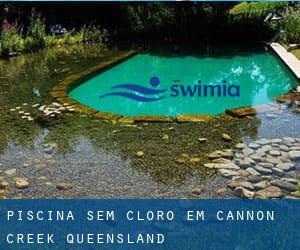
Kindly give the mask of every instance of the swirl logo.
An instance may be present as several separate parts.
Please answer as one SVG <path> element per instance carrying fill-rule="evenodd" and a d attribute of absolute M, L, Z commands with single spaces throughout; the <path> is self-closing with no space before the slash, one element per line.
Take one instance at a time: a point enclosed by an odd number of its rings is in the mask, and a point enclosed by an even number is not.
<path fill-rule="evenodd" d="M 112 89 L 119 89 L 122 91 L 111 92 L 100 96 L 99 98 L 102 98 L 110 96 L 119 96 L 137 101 L 142 102 L 149 102 L 158 101 L 166 97 L 164 96 L 156 96 L 163 93 L 167 91 L 167 89 L 158 90 L 154 88 L 156 88 L 159 86 L 160 82 L 159 78 L 155 76 L 151 77 L 150 82 L 151 87 L 146 87 L 136 84 L 121 84 L 113 86 Z M 131 92 L 126 92 L 123 90 L 127 90 Z"/>

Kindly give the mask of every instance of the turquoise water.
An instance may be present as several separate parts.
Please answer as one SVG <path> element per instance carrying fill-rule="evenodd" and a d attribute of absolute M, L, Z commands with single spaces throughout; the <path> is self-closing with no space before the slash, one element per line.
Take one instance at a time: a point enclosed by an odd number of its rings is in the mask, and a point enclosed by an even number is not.
<path fill-rule="evenodd" d="M 100 111 L 117 113 L 130 116 L 141 115 L 169 115 L 174 116 L 178 114 L 219 114 L 230 108 L 268 103 L 275 97 L 292 89 L 296 83 L 296 79 L 281 61 L 273 54 L 263 49 L 237 51 L 226 55 L 226 53 L 218 54 L 193 55 L 173 54 L 169 56 L 154 54 L 139 54 L 86 81 L 71 91 L 69 95 L 81 103 Z M 203 87 L 210 84 L 224 86 L 235 85 L 230 92 L 235 96 L 228 96 L 228 91 L 218 96 L 216 91 L 213 97 L 210 91 L 204 96 Z M 194 96 L 183 96 L 182 92 L 175 96 L 176 92 L 171 85 L 183 85 L 175 87 L 178 91 L 182 88 L 185 92 L 188 86 L 192 89 L 197 86 Z M 198 80 L 202 80 L 202 94 L 198 94 Z M 144 89 L 138 88 L 134 85 L 139 85 L 148 89 L 152 89 L 150 93 L 144 93 Z M 143 101 L 131 99 L 133 95 L 139 99 L 143 98 Z M 160 90 L 165 91 L 157 94 L 152 93 Z M 112 87 L 126 83 L 126 86 Z M 239 97 L 237 95 L 239 87 Z"/>

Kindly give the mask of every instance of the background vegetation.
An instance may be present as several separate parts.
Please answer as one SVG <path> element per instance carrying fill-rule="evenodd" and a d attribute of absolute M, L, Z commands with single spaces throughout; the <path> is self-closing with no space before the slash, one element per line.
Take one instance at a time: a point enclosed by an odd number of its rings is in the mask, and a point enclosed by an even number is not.
<path fill-rule="evenodd" d="M 111 42 L 121 44 L 128 43 L 171 42 L 205 43 L 206 41 L 243 40 L 248 42 L 255 41 L 268 41 L 275 38 L 284 43 L 300 43 L 300 19 L 299 4 L 291 2 L 225 2 L 221 3 L 215 2 L 192 2 L 178 3 L 156 2 L 147 2 L 143 3 L 126 3 L 122 4 L 112 3 L 68 3 L 68 5 L 48 3 L 0 3 L 1 34 L 0 47 L 0 56 L 6 56 L 20 52 L 30 52 L 41 48 L 86 42 L 105 44 L 108 42 L 108 29 Z M 50 35 L 50 26 L 59 24 L 66 28 L 68 32 L 60 36 Z M 266 21 L 266 17 L 271 13 L 280 16 L 281 20 L 274 21 L 270 20 Z"/>

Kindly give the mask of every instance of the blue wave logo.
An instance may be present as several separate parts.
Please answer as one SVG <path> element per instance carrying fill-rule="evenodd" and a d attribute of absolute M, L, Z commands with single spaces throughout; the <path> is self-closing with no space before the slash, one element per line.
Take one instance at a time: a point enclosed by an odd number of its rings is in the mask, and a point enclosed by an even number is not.
<path fill-rule="evenodd" d="M 165 98 L 165 96 L 153 97 L 153 95 L 158 95 L 163 93 L 167 91 L 167 89 L 158 90 L 154 88 L 156 88 L 159 86 L 160 82 L 159 78 L 155 76 L 152 76 L 150 80 L 150 84 L 152 88 L 145 87 L 137 84 L 121 84 L 113 86 L 112 89 L 120 89 L 120 91 L 115 92 L 111 92 L 100 96 L 99 98 L 102 98 L 110 96 L 119 96 L 123 97 L 137 101 L 144 102 L 149 102 L 158 101 L 164 98 Z M 123 90 L 128 90 L 131 92 L 126 92 Z"/>

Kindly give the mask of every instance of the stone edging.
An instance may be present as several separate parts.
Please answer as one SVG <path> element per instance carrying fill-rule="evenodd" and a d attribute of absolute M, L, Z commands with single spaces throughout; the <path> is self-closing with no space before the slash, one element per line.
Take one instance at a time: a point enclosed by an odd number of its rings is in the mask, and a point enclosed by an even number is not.
<path fill-rule="evenodd" d="M 143 115 L 132 117 L 126 116 L 119 114 L 98 111 L 80 103 L 68 96 L 68 92 L 69 92 L 76 87 L 81 84 L 84 80 L 88 79 L 96 74 L 109 68 L 123 61 L 136 54 L 136 51 L 130 50 L 111 57 L 111 60 L 103 62 L 80 73 L 69 76 L 63 81 L 55 85 L 49 94 L 58 102 L 63 104 L 67 103 L 72 106 L 78 111 L 102 119 L 116 121 L 122 123 L 131 124 L 137 122 L 176 122 L 180 123 L 193 122 L 208 122 L 224 114 L 217 115 L 197 114 L 180 114 L 175 117 L 156 115 Z M 225 114 L 229 115 L 233 117 L 241 118 L 271 111 L 275 111 L 279 108 L 270 104 L 263 104 L 261 105 L 243 107 L 225 110 Z M 281 103 L 289 103 L 297 101 L 300 102 L 300 93 L 298 92 L 292 91 L 288 93 L 277 97 L 276 100 Z"/>

